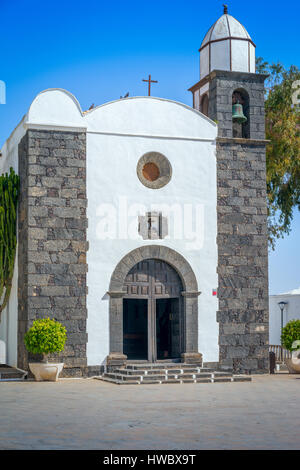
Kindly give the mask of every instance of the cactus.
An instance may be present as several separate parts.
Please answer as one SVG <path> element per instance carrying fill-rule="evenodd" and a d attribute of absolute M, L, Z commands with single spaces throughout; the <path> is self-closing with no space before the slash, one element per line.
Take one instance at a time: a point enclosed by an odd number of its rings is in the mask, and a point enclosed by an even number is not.
<path fill-rule="evenodd" d="M 15 174 L 13 168 L 10 168 L 10 174 L 6 173 L 0 176 L 0 316 L 7 304 L 11 291 L 17 243 L 17 236 L 16 232 L 17 226 L 16 222 L 17 216 L 17 208 L 19 193 L 19 176 Z"/>

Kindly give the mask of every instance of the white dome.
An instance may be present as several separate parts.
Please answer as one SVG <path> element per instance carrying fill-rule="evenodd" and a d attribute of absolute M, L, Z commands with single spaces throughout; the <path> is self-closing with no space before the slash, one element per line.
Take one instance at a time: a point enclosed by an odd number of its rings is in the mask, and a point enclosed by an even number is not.
<path fill-rule="evenodd" d="M 204 46 L 209 42 L 219 40 L 231 38 L 238 38 L 244 40 L 251 40 L 250 36 L 242 24 L 232 16 L 228 14 L 223 14 L 213 25 L 209 30 L 204 39 L 201 45 L 200 49 Z"/>
<path fill-rule="evenodd" d="M 244 72 L 255 73 L 255 45 L 243 25 L 232 16 L 227 13 L 227 8 L 225 8 L 224 13 L 212 26 L 204 37 L 200 49 L 200 63 L 201 79 L 215 69 L 220 70 L 239 71 Z"/>

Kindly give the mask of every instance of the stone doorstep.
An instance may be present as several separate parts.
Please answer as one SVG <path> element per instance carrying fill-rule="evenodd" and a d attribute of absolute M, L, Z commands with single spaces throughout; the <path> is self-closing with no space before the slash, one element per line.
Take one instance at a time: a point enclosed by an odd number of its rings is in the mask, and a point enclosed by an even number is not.
<path fill-rule="evenodd" d="M 145 375 L 147 376 L 141 376 L 141 382 L 148 382 L 146 383 L 153 381 L 153 380 L 158 381 L 168 380 L 168 376 L 164 375 L 159 375 L 149 376 Z M 177 378 L 174 375 L 173 379 Z"/>
<path fill-rule="evenodd" d="M 231 377 L 223 378 L 225 377 L 219 378 L 204 378 L 190 379 L 188 378 L 172 379 L 154 380 L 153 378 L 147 381 L 131 380 L 121 380 L 105 377 L 98 376 L 100 377 L 94 377 L 95 379 L 120 385 L 140 385 L 145 384 L 143 385 L 156 384 L 179 384 L 212 383 L 219 383 L 247 382 L 251 381 L 251 377 Z"/>
<path fill-rule="evenodd" d="M 152 364 L 146 363 L 143 363 L 139 364 L 128 364 L 126 365 L 126 369 L 135 370 L 140 369 L 138 370 L 155 369 L 161 369 L 165 370 L 175 368 L 175 369 L 196 368 L 200 368 L 202 367 L 198 364 L 177 363 L 158 363 Z"/>
<path fill-rule="evenodd" d="M 123 368 L 118 369 L 113 372 L 104 373 L 103 376 L 93 377 L 97 379 L 117 384 L 156 384 L 175 383 L 179 384 L 186 383 L 211 383 L 234 382 L 242 382 L 251 381 L 251 377 L 243 375 L 234 375 L 230 372 L 222 371 L 209 368 L 198 367 L 194 364 L 170 364 L 151 364 L 130 364 Z"/>
<path fill-rule="evenodd" d="M 226 382 L 231 382 L 233 381 L 233 377 L 215 377 L 211 380 L 213 380 L 213 383 Z"/>
<path fill-rule="evenodd" d="M 119 385 L 136 385 L 140 384 L 140 382 L 135 380 L 123 381 L 118 380 L 109 378 L 108 377 L 104 378 L 101 376 L 96 376 L 98 377 L 93 377 L 94 379 L 103 381 L 113 383 Z"/>
<path fill-rule="evenodd" d="M 138 371 L 136 370 L 142 371 L 147 371 L 148 374 L 152 373 L 151 370 L 154 373 L 155 370 L 162 370 L 166 371 L 173 370 L 190 370 L 199 371 L 199 370 L 207 372 L 213 372 L 217 369 L 205 367 L 201 367 L 200 365 L 194 364 L 188 364 L 184 363 L 182 364 L 176 364 L 172 365 L 168 364 L 152 365 L 147 364 L 135 365 L 130 364 L 123 368 L 119 368 L 116 370 L 121 371 L 125 371 L 123 370 L 130 371 Z"/>
<path fill-rule="evenodd" d="M 128 375 L 156 375 L 154 374 L 164 375 L 188 373 L 210 373 L 215 371 L 209 369 L 193 368 L 188 368 L 180 369 L 182 368 L 170 369 L 163 369 L 165 368 L 157 369 L 149 369 L 145 370 L 139 369 L 123 369 L 119 368 L 121 369 L 116 369 L 113 373 Z"/>
<path fill-rule="evenodd" d="M 160 381 L 160 383 L 165 384 L 165 383 L 172 384 L 180 384 L 181 382 L 181 380 L 177 379 L 168 379 Z M 146 382 L 147 384 L 150 382 Z"/>
<path fill-rule="evenodd" d="M 233 378 L 232 374 L 225 373 L 220 372 L 210 373 L 190 373 L 188 372 L 176 374 L 172 373 L 171 374 L 159 373 L 148 375 L 141 374 L 129 375 L 121 373 L 112 372 L 110 373 L 106 373 L 102 376 L 104 380 L 107 378 L 115 380 L 124 381 L 128 382 L 133 380 L 148 383 L 153 380 L 158 381 L 179 380 L 188 380 L 207 379 L 219 381 L 226 380 L 230 380 Z"/>
<path fill-rule="evenodd" d="M 113 372 L 116 373 L 126 375 L 137 375 L 150 376 L 158 374 L 161 375 L 175 374 L 179 374 L 182 373 L 182 369 L 172 369 L 171 371 L 166 369 L 153 369 L 147 370 L 133 369 L 130 370 L 126 369 L 117 369 Z"/>
<path fill-rule="evenodd" d="M 232 377 L 233 375 L 232 373 L 228 371 L 229 372 L 221 371 L 214 371 L 213 373 L 214 377 L 228 377 L 228 376 Z"/>
<path fill-rule="evenodd" d="M 251 382 L 252 380 L 251 376 L 244 376 L 240 375 L 242 376 L 233 376 L 233 382 Z"/>

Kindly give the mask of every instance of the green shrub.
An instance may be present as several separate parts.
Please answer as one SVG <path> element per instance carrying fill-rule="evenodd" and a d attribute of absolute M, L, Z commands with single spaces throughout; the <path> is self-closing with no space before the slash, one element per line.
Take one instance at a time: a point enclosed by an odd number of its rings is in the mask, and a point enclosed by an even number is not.
<path fill-rule="evenodd" d="M 34 321 L 32 327 L 28 331 L 25 336 L 25 345 L 27 350 L 32 353 L 37 354 L 43 354 L 45 357 L 49 354 L 58 352 L 63 351 L 66 340 L 66 328 L 59 322 L 49 318 L 39 319 Z"/>
<path fill-rule="evenodd" d="M 290 320 L 285 326 L 282 331 L 281 340 L 282 346 L 286 349 L 290 351 L 291 351 L 296 348 L 293 348 L 293 343 L 298 340 L 299 342 L 300 338 L 300 320 Z"/>

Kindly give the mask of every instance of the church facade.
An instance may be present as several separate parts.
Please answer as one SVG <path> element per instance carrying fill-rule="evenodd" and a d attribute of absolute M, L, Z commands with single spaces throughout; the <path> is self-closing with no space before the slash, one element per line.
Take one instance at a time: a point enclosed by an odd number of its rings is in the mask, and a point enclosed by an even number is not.
<path fill-rule="evenodd" d="M 34 319 L 47 316 L 62 322 L 67 328 L 67 344 L 59 359 L 65 362 L 64 375 L 69 376 L 85 376 L 122 366 L 131 361 L 180 361 L 189 363 L 218 362 L 222 368 L 244 373 L 268 372 L 268 300 L 267 223 L 264 114 L 264 76 L 255 73 L 255 46 L 244 27 L 226 11 L 206 34 L 200 49 L 200 81 L 190 88 L 193 95 L 193 108 L 167 99 L 148 97 L 124 98 L 83 112 L 75 97 L 65 90 L 51 89 L 39 94 L 2 149 L 2 172 L 13 166 L 20 176 L 21 184 L 18 223 L 18 253 L 10 303 L 1 316 L 0 337 L 7 345 L 6 363 L 27 370 L 29 357 L 24 347 L 24 336 Z M 242 105 L 244 123 L 232 119 L 232 104 Z"/>

